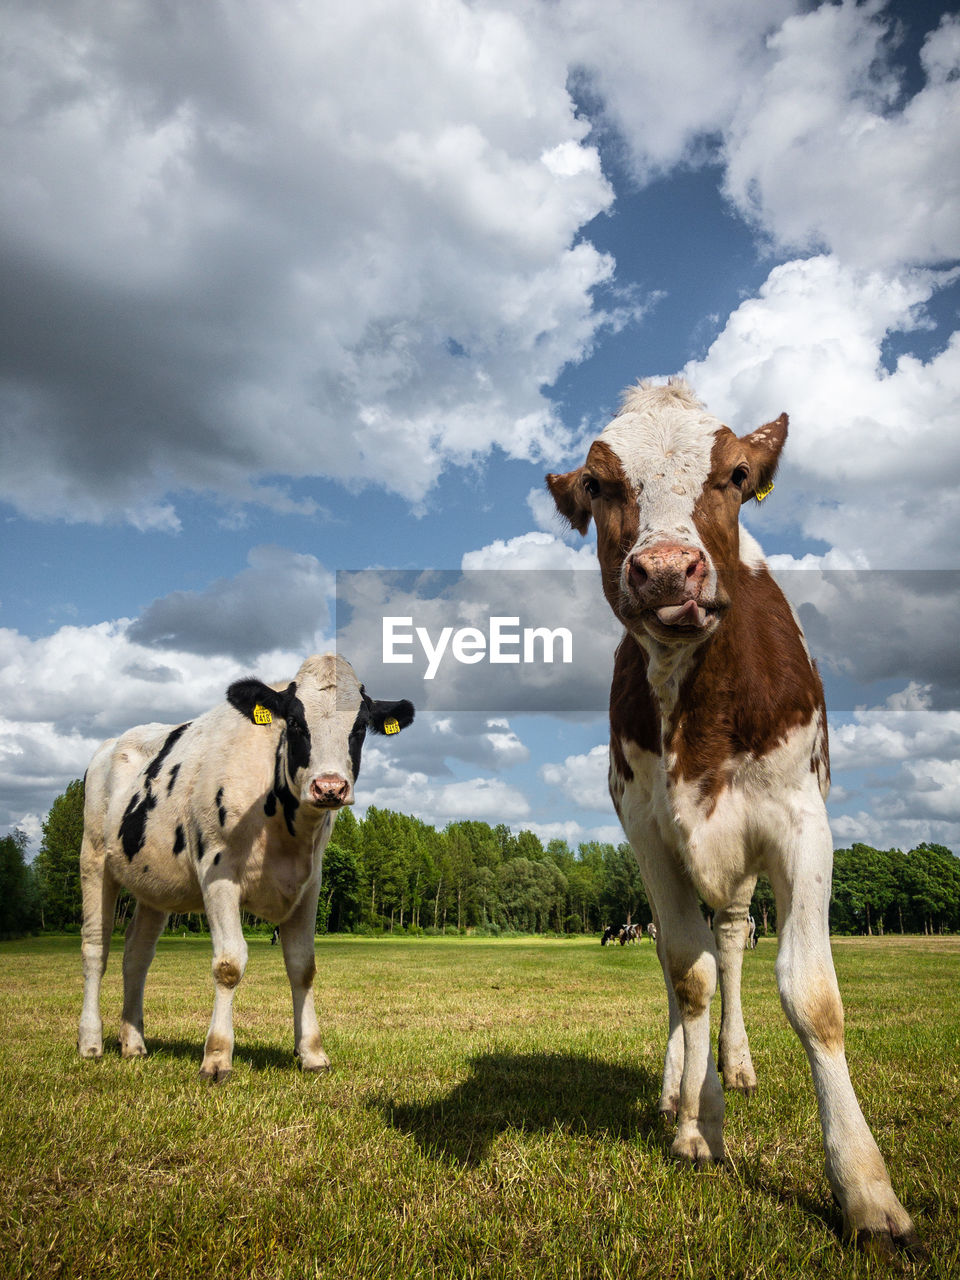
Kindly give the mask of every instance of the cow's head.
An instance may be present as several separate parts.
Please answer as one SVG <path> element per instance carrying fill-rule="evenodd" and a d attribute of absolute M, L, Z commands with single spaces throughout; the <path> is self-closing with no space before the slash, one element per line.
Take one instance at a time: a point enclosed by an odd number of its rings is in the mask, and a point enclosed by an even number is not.
<path fill-rule="evenodd" d="M 547 484 L 561 515 L 583 535 L 592 517 L 597 526 L 598 552 L 606 597 L 623 624 L 646 644 L 673 646 L 700 642 L 711 634 L 734 597 L 740 556 L 740 505 L 765 490 L 771 483 L 787 433 L 787 415 L 740 438 L 708 413 L 682 380 L 673 380 L 666 386 L 642 384 L 626 393 L 622 409 L 591 446 L 585 464 L 571 473 L 547 475 Z"/>
<path fill-rule="evenodd" d="M 393 734 L 413 723 L 414 707 L 408 700 L 384 701 L 370 699 L 347 660 L 333 654 L 306 658 L 294 680 L 285 686 L 270 686 L 254 678 L 237 681 L 227 689 L 227 701 L 253 723 L 279 722 L 281 730 L 276 750 L 277 787 L 284 787 L 297 803 L 323 809 L 336 809 L 354 802 L 354 785 L 359 774 L 362 745 L 368 730 L 381 734 Z"/>

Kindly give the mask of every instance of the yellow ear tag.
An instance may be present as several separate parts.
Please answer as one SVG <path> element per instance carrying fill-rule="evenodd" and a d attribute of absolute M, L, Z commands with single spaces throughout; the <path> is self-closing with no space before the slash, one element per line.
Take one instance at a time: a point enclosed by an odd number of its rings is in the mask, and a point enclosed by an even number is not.
<path fill-rule="evenodd" d="M 398 720 L 394 718 L 384 720 L 384 730 L 385 734 L 390 735 L 398 733 L 400 730 L 400 726 Z"/>
<path fill-rule="evenodd" d="M 754 496 L 758 502 L 762 502 L 772 491 L 774 488 L 774 484 L 772 480 L 769 484 L 762 489 L 756 491 Z"/>
<path fill-rule="evenodd" d="M 272 713 L 266 708 L 260 704 L 256 704 L 253 710 L 253 719 L 255 723 L 265 725 L 270 725 L 273 721 Z"/>

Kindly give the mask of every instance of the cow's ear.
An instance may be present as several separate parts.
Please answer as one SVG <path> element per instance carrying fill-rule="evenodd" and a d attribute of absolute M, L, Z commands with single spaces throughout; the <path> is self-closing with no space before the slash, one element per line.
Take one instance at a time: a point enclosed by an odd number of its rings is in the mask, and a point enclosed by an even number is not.
<path fill-rule="evenodd" d="M 586 534 L 591 518 L 592 510 L 585 495 L 582 483 L 583 466 L 565 474 L 552 473 L 545 477 L 547 486 L 554 500 L 558 512 L 570 525 L 582 535 Z"/>
<path fill-rule="evenodd" d="M 407 700 L 391 701 L 366 699 L 368 708 L 370 728 L 376 733 L 386 735 L 396 733 L 413 723 L 415 713 L 413 704 Z"/>
<path fill-rule="evenodd" d="M 740 438 L 740 442 L 747 452 L 750 465 L 750 474 L 742 489 L 742 501 L 756 498 L 759 502 L 770 492 L 781 454 L 788 432 L 788 415 L 782 412 L 777 419 Z"/>
<path fill-rule="evenodd" d="M 229 686 L 226 696 L 230 705 L 247 718 L 256 723 L 268 723 L 262 715 L 258 717 L 255 713 L 258 706 L 280 718 L 285 718 L 288 690 L 279 692 L 255 678 L 246 678 L 235 682 Z"/>

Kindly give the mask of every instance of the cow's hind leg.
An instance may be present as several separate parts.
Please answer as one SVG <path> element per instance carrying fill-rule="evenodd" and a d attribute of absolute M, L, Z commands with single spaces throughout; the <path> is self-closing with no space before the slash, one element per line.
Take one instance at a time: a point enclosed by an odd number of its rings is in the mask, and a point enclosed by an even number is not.
<path fill-rule="evenodd" d="M 234 1042 L 232 1010 L 234 991 L 241 980 L 246 967 L 248 952 L 241 925 L 239 885 L 225 878 L 211 880 L 204 887 L 204 903 L 213 942 L 213 975 L 215 987 L 214 1006 L 199 1075 L 213 1083 L 223 1083 L 231 1073 Z"/>
<path fill-rule="evenodd" d="M 755 1092 L 757 1083 L 742 1014 L 741 991 L 743 955 L 749 928 L 747 915 L 755 881 L 752 877 L 743 885 L 730 906 L 717 910 L 714 920 L 714 934 L 717 945 L 721 996 L 721 1021 L 718 1045 L 718 1064 L 726 1087 L 751 1095 Z"/>
<path fill-rule="evenodd" d="M 100 1008 L 100 988 L 109 953 L 118 889 L 106 868 L 102 847 L 97 847 L 85 831 L 81 848 L 80 871 L 83 905 L 82 944 L 81 948 L 84 980 L 83 1002 L 78 1031 L 78 1049 L 82 1058 L 99 1059 L 103 1051 L 103 1035 Z"/>
<path fill-rule="evenodd" d="M 121 1055 L 125 1058 L 140 1057 L 148 1054 L 143 1032 L 143 998 L 147 972 L 154 957 L 157 941 L 168 919 L 166 912 L 138 903 L 126 933 L 123 962 L 123 978 L 124 996 L 120 1032 Z"/>
<path fill-rule="evenodd" d="M 296 909 L 279 928 L 285 965 L 291 988 L 293 1007 L 295 1052 L 302 1069 L 306 1071 L 321 1071 L 330 1067 L 330 1061 L 323 1048 L 314 1006 L 315 946 L 316 915 L 319 883 L 315 887 L 308 887 Z"/>
<path fill-rule="evenodd" d="M 873 1238 L 888 1243 L 909 1244 L 916 1238 L 913 1224 L 891 1187 L 885 1164 L 863 1116 L 851 1083 L 844 1048 L 844 1016 L 829 944 L 828 919 L 833 846 L 823 806 L 798 816 L 792 830 L 802 829 L 803 835 L 773 852 L 769 866 L 777 901 L 779 941 L 777 976 L 783 1008 L 803 1044 L 811 1066 L 823 1134 L 828 1180 L 842 1209 L 846 1233 L 863 1241 Z"/>

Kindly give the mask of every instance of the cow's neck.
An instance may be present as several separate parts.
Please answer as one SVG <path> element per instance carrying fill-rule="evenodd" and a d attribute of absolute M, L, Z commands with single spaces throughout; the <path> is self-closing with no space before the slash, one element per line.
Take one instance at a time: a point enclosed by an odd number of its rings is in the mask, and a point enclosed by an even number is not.
<path fill-rule="evenodd" d="M 701 663 L 705 646 L 710 643 L 709 639 L 699 644 L 669 645 L 662 644 L 644 633 L 638 635 L 634 633 L 634 638 L 645 654 L 646 677 L 661 717 L 662 727 L 665 732 L 673 718 L 681 691 L 695 675 Z"/>

